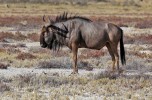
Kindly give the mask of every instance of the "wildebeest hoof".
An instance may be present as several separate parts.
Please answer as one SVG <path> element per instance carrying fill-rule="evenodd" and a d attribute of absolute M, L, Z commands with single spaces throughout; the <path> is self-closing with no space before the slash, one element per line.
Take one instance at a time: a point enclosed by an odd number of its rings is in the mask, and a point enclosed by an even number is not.
<path fill-rule="evenodd" d="M 78 75 L 80 73 L 76 72 L 72 72 L 69 76 L 74 75 Z"/>

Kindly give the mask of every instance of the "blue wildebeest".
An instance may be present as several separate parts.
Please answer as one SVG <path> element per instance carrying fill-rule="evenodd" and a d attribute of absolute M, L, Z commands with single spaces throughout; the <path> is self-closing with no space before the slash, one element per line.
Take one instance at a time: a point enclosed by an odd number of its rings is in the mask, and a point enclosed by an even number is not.
<path fill-rule="evenodd" d="M 71 49 L 73 56 L 72 56 L 74 61 L 73 62 L 73 74 L 78 73 L 77 62 L 77 56 L 78 48 L 86 48 L 99 50 L 105 46 L 107 47 L 110 55 L 111 55 L 113 63 L 112 67 L 112 71 L 116 70 L 115 69 L 115 63 L 116 65 L 119 73 L 119 56 L 117 48 L 118 46 L 119 41 L 120 43 L 120 52 L 121 62 L 123 66 L 126 62 L 125 57 L 125 53 L 123 41 L 123 32 L 121 28 L 115 25 L 110 23 L 100 22 L 94 22 L 84 17 L 76 16 L 68 17 L 66 12 L 61 15 L 56 17 L 55 21 L 51 20 L 50 19 L 50 24 L 46 26 L 43 26 L 40 36 L 40 43 L 41 47 L 46 48 L 53 49 L 55 50 L 62 45 L 65 45 Z M 44 16 L 43 19 L 45 22 Z"/>

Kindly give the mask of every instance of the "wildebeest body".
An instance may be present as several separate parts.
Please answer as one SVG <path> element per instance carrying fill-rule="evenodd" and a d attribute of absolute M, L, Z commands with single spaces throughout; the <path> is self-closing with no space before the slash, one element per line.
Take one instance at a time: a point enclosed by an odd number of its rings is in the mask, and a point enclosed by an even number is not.
<path fill-rule="evenodd" d="M 110 23 L 102 22 L 94 22 L 88 19 L 83 18 L 79 17 L 74 17 L 72 18 L 63 18 L 64 19 L 60 18 L 61 19 L 59 22 L 55 22 L 46 27 L 46 31 L 44 31 L 41 33 L 40 42 L 41 46 L 43 47 L 49 46 L 50 50 L 54 44 L 55 45 L 60 44 L 68 46 L 72 51 L 74 63 L 73 64 L 73 73 L 77 73 L 78 71 L 77 64 L 77 56 L 78 48 L 84 48 L 95 49 L 99 50 L 105 46 L 107 47 L 110 55 L 111 55 L 113 63 L 113 71 L 115 68 L 115 62 L 119 71 L 119 56 L 117 48 L 118 46 L 119 41 L 120 43 L 120 48 L 121 60 L 122 64 L 125 64 L 125 53 L 123 41 L 123 33 L 122 29 L 115 25 Z M 43 34 L 46 32 L 48 34 Z M 41 41 L 41 40 L 45 40 L 46 41 Z"/>
<path fill-rule="evenodd" d="M 116 41 L 114 42 L 119 42 L 120 38 L 120 30 L 122 30 L 113 24 L 109 23 L 102 22 L 104 23 L 92 22 L 83 21 L 81 22 L 80 20 L 74 19 L 72 20 L 70 20 L 70 24 L 69 24 L 68 20 L 67 22 L 57 23 L 54 25 L 60 28 L 64 29 L 63 25 L 61 24 L 67 25 L 65 26 L 69 26 L 68 28 L 70 31 L 71 27 L 75 27 L 75 29 L 73 29 L 71 33 L 67 33 L 66 35 L 67 37 L 65 43 L 68 47 L 72 47 L 70 46 L 73 41 L 79 45 L 79 48 L 84 48 L 82 47 L 93 49 L 98 49 L 98 50 L 102 48 L 104 45 L 105 47 L 106 42 L 111 42 Z M 75 25 L 75 26 L 70 25 L 72 23 L 76 24 Z M 56 35 L 58 35 L 57 33 Z M 113 39 L 114 38 L 116 39 Z"/>

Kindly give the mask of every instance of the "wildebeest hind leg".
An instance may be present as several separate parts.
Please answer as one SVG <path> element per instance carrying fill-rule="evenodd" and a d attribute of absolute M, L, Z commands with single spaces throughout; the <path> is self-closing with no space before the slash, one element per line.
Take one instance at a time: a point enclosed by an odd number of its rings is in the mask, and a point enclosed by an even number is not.
<path fill-rule="evenodd" d="M 109 44 L 107 41 L 106 46 L 108 49 L 109 53 L 112 58 L 113 65 L 112 66 L 112 71 L 116 70 L 115 69 L 115 57 L 113 52 L 113 48 L 112 50 L 110 43 Z"/>
<path fill-rule="evenodd" d="M 114 51 L 113 49 L 114 53 L 114 55 L 116 60 L 116 64 L 118 72 L 119 72 L 119 56 L 117 48 L 117 45 L 114 45 L 113 47 Z"/>

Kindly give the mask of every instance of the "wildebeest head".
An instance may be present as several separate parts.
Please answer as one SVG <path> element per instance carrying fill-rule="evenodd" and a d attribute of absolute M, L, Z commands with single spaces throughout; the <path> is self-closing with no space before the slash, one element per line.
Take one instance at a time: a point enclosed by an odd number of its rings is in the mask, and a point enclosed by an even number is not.
<path fill-rule="evenodd" d="M 45 41 L 44 36 L 46 32 L 46 27 L 44 25 L 43 27 L 40 34 L 40 46 L 44 48 L 47 47 L 47 43 Z"/>
<path fill-rule="evenodd" d="M 53 32 L 47 24 L 46 26 L 45 24 L 42 28 L 40 36 L 40 43 L 41 47 L 46 48 L 46 47 L 50 49 L 52 49 L 52 45 L 54 40 L 54 33 Z M 49 19 L 49 24 L 51 25 L 53 22 L 54 21 L 50 19 L 50 16 Z M 43 17 L 43 22 L 46 24 L 45 15 Z"/>
<path fill-rule="evenodd" d="M 66 38 L 66 35 L 63 33 L 68 33 L 68 31 L 67 27 L 63 24 L 62 25 L 64 29 L 58 27 L 52 24 L 54 23 L 51 21 L 50 20 L 50 25 L 46 26 L 43 26 L 41 31 L 40 38 L 40 43 L 41 47 L 46 48 L 46 47 L 50 49 L 52 49 L 52 47 L 55 47 L 56 50 L 56 46 L 62 45 L 56 40 L 56 34 L 60 35 L 61 37 Z M 44 16 L 43 18 L 44 23 L 45 21 Z"/>
<path fill-rule="evenodd" d="M 53 37 L 53 35 L 54 37 L 53 32 L 50 31 L 48 27 L 44 26 L 43 26 L 41 31 L 40 38 L 40 43 L 41 47 L 46 48 L 47 47 L 51 49 L 52 49 Z"/>

